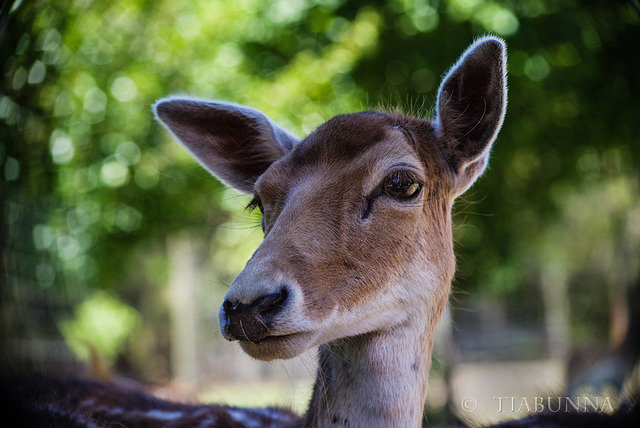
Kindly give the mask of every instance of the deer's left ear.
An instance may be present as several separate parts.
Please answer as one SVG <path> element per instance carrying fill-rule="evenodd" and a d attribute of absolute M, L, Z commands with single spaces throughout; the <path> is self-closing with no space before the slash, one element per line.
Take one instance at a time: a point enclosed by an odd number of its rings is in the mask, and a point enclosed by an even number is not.
<path fill-rule="evenodd" d="M 507 100 L 506 73 L 506 47 L 501 39 L 494 37 L 484 37 L 471 45 L 447 74 L 439 89 L 437 105 L 437 132 L 443 154 L 453 172 L 452 197 L 458 196 L 470 187 L 487 166 L 490 148 L 502 124 L 505 113 Z"/>
<path fill-rule="evenodd" d="M 253 192 L 255 182 L 273 163 L 288 153 L 299 140 L 274 122 L 262 112 L 246 106 L 220 101 L 209 101 L 190 98 L 176 98 L 170 97 L 158 101 L 154 106 L 156 117 L 194 157 L 198 162 L 227 185 L 245 193 Z"/>

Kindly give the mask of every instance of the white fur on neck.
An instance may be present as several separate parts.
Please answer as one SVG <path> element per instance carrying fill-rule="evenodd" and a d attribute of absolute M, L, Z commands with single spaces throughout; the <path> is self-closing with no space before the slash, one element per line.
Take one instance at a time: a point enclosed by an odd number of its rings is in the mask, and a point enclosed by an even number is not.
<path fill-rule="evenodd" d="M 426 397 L 430 358 L 435 326 L 430 324 L 426 316 L 416 316 L 389 330 L 338 340 L 322 346 L 320 350 L 320 365 L 311 408 L 306 422 L 311 426 L 342 426 L 370 428 L 379 427 L 421 427 L 424 402 Z"/>
<path fill-rule="evenodd" d="M 432 349 L 437 325 L 446 304 L 450 289 L 451 277 L 447 274 L 435 275 L 429 270 L 409 269 L 413 273 L 399 278 L 399 283 L 390 288 L 405 290 L 408 294 L 399 299 L 406 303 L 406 312 L 397 324 L 366 334 L 339 339 L 321 346 L 319 350 L 319 368 L 313 395 L 306 418 L 305 426 L 311 427 L 390 428 L 405 428 L 420 427 L 426 398 Z"/>

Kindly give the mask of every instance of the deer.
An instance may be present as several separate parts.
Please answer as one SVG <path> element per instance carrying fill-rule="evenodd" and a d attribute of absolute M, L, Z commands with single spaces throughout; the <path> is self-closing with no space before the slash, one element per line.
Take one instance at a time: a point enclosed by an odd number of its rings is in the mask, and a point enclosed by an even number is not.
<path fill-rule="evenodd" d="M 503 122 L 507 105 L 506 46 L 500 38 L 489 36 L 474 41 L 445 75 L 438 91 L 434 119 L 413 117 L 394 112 L 367 111 L 335 116 L 301 140 L 256 109 L 228 102 L 182 97 L 161 98 L 154 106 L 155 117 L 204 168 L 228 186 L 253 197 L 248 207 L 261 210 L 264 240 L 231 285 L 217 314 L 223 338 L 237 342 L 248 355 L 259 360 L 290 359 L 318 345 L 318 371 L 307 413 L 300 417 L 285 409 L 247 409 L 210 405 L 194 406 L 161 401 L 140 393 L 120 393 L 117 387 L 82 380 L 69 385 L 51 379 L 28 391 L 38 396 L 55 395 L 60 401 L 47 399 L 36 408 L 46 413 L 77 416 L 77 426 L 110 426 L 115 423 L 135 426 L 296 427 L 421 427 L 436 326 L 447 304 L 455 269 L 451 214 L 455 198 L 465 192 L 487 167 L 490 151 Z"/>
<path fill-rule="evenodd" d="M 246 353 L 259 360 L 290 359 L 315 346 L 319 346 L 317 377 L 308 411 L 302 420 L 304 426 L 420 427 L 427 392 L 429 367 L 436 327 L 447 302 L 455 269 L 451 215 L 454 199 L 470 187 L 487 166 L 490 150 L 504 119 L 507 102 L 505 42 L 496 37 L 483 37 L 471 45 L 445 76 L 438 93 L 435 120 L 371 111 L 335 116 L 301 141 L 258 110 L 233 103 L 174 97 L 159 100 L 155 106 L 156 117 L 205 169 L 229 186 L 253 197 L 248 207 L 261 210 L 264 240 L 232 283 L 219 311 L 220 330 L 225 339 L 238 342 Z"/>

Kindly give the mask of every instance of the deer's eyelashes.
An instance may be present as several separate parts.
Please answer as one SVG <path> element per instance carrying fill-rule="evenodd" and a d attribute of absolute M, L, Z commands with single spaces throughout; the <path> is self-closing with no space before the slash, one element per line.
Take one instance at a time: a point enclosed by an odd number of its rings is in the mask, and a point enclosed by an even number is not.
<path fill-rule="evenodd" d="M 261 224 L 262 231 L 266 234 L 266 220 L 264 214 L 264 207 L 262 202 L 260 198 L 256 193 L 254 196 L 250 202 L 249 202 L 245 208 L 249 212 L 253 212 L 257 208 L 260 212 L 262 216 L 260 224 Z"/>
<path fill-rule="evenodd" d="M 260 213 L 264 215 L 264 208 L 262 202 L 260 198 L 256 193 L 250 202 L 249 202 L 245 208 L 248 212 L 251 212 L 255 210 L 255 209 L 259 209 Z"/>

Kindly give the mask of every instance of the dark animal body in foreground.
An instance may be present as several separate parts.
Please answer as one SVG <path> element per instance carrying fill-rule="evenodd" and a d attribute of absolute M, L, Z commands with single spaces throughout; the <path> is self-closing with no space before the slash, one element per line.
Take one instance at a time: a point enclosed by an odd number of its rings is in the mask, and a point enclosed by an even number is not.
<path fill-rule="evenodd" d="M 4 427 L 83 428 L 133 427 L 138 428 L 201 428 L 212 427 L 235 428 L 271 428 L 298 427 L 303 425 L 303 418 L 286 409 L 273 407 L 251 409 L 220 405 L 186 404 L 162 400 L 144 392 L 108 382 L 101 382 L 83 379 L 40 377 L 25 378 L 0 381 L 0 410 Z M 492 428 L 619 428 L 640 426 L 640 404 L 636 399 L 622 405 L 613 414 L 592 412 L 562 412 L 534 414 L 517 420 L 508 421 L 492 426 Z M 461 423 L 457 427 L 467 426 Z"/>

